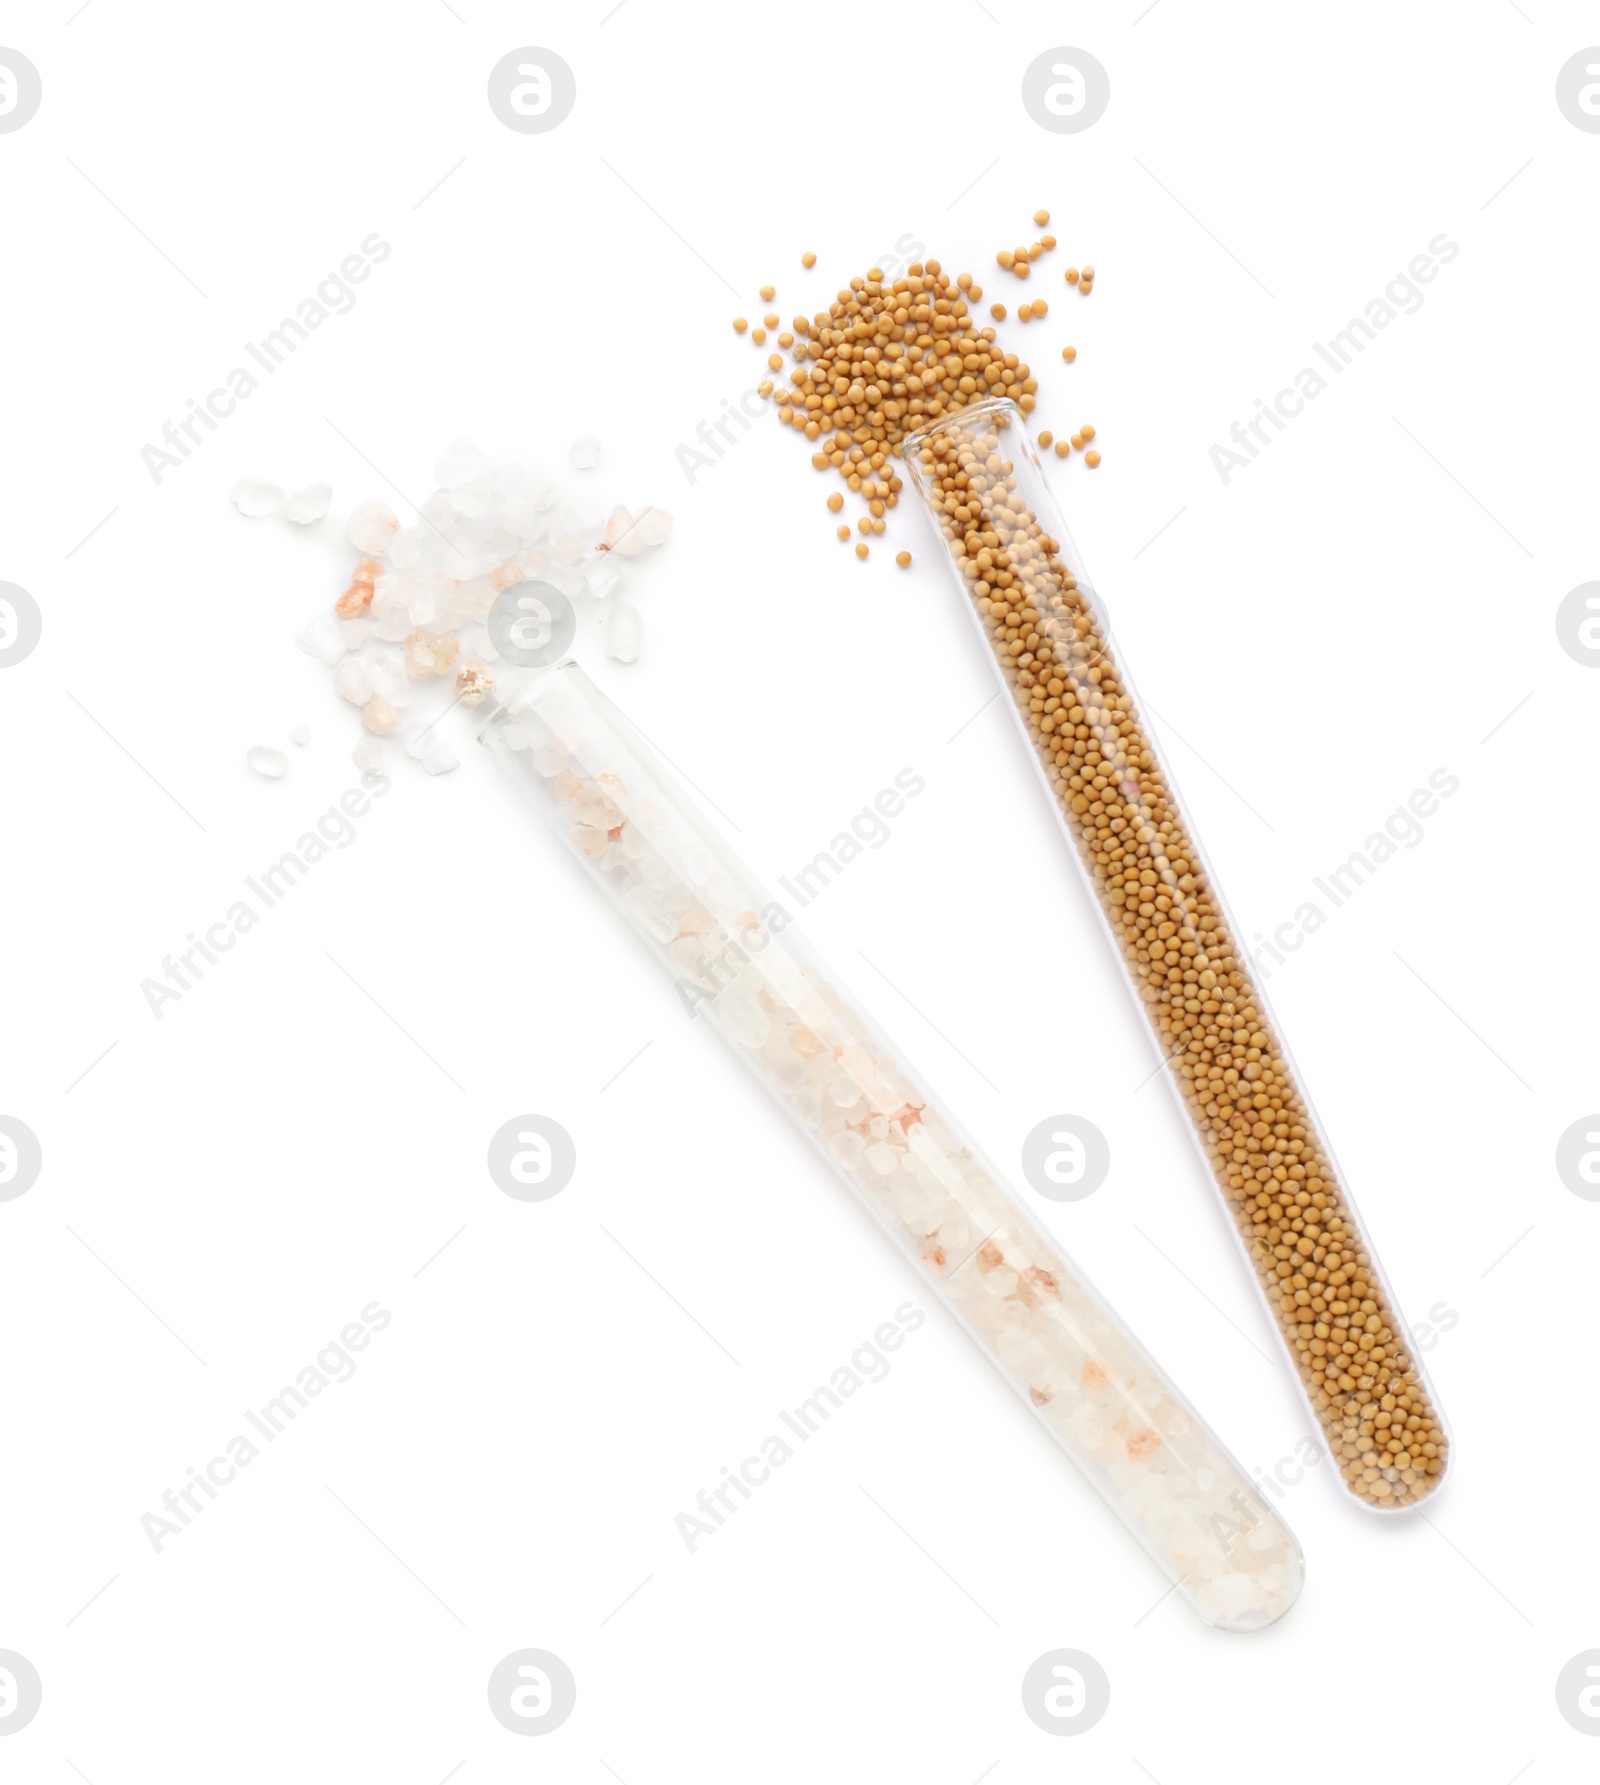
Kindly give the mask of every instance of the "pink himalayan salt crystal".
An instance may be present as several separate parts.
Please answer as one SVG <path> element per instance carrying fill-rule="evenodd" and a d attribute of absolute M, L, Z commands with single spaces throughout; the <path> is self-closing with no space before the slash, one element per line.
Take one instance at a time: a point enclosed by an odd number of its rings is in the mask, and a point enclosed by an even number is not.
<path fill-rule="evenodd" d="M 458 670 L 455 683 L 455 692 L 464 704 L 475 707 L 494 688 L 494 678 L 483 663 L 469 659 Z"/>
<path fill-rule="evenodd" d="M 488 580 L 498 592 L 513 586 L 524 579 L 522 569 L 513 561 L 500 566 L 491 573 Z"/>
<path fill-rule="evenodd" d="M 445 674 L 452 668 L 459 652 L 459 640 L 452 634 L 432 635 L 418 626 L 406 636 L 402 647 L 408 672 L 413 677 L 420 677 L 430 674 Z"/>
<path fill-rule="evenodd" d="M 342 618 L 355 618 L 364 615 L 373 602 L 374 586 L 384 567 L 380 561 L 370 556 L 363 556 L 353 569 L 351 584 L 335 603 L 335 612 Z"/>
<path fill-rule="evenodd" d="M 389 701 L 380 697 L 376 697 L 367 702 L 363 710 L 363 723 L 369 732 L 379 735 L 385 734 L 395 729 L 399 722 L 399 715 Z"/>
<path fill-rule="evenodd" d="M 573 827 L 572 835 L 585 855 L 593 859 L 598 859 L 608 846 L 610 839 L 608 831 L 586 824 L 581 824 Z"/>

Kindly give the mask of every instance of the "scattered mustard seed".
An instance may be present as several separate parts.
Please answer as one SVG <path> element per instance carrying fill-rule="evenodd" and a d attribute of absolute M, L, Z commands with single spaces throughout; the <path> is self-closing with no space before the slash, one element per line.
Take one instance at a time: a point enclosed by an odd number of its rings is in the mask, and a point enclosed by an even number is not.
<path fill-rule="evenodd" d="M 1036 226 L 1042 226 L 1047 224 L 1050 220 L 1050 212 L 1046 209 L 1041 208 L 1033 213 L 1033 221 Z"/>
<path fill-rule="evenodd" d="M 1099 451 L 1091 449 L 1085 455 L 1085 464 L 1091 469 L 1098 467 L 1101 462 L 1101 455 Z"/>
<path fill-rule="evenodd" d="M 855 553 L 858 559 L 866 559 L 869 555 L 870 547 L 864 542 L 858 542 L 855 548 Z"/>
<path fill-rule="evenodd" d="M 760 288 L 759 295 L 763 300 L 770 301 L 775 295 L 775 288 L 771 285 L 765 285 Z"/>
<path fill-rule="evenodd" d="M 1075 346 L 1068 345 L 1063 347 L 1061 356 L 1063 360 L 1069 363 L 1075 360 L 1077 353 Z"/>
<path fill-rule="evenodd" d="M 748 322 L 746 318 L 738 317 L 733 320 L 733 327 L 735 331 L 742 334 L 748 329 Z"/>
<path fill-rule="evenodd" d="M 895 562 L 900 568 L 905 568 L 910 566 L 912 562 L 912 557 L 909 551 L 902 550 L 896 554 Z"/>
<path fill-rule="evenodd" d="M 801 254 L 801 263 L 803 267 L 808 269 L 814 267 L 817 257 L 815 253 L 811 251 L 807 251 Z"/>
<path fill-rule="evenodd" d="M 827 496 L 826 505 L 830 511 L 837 512 L 842 509 L 844 499 L 842 494 L 838 492 L 832 492 Z"/>

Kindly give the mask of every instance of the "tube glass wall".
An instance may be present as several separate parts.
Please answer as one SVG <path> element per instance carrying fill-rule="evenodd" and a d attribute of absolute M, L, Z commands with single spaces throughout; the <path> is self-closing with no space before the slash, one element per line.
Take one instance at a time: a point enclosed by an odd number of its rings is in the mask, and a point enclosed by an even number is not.
<path fill-rule="evenodd" d="M 1264 1628 L 1294 1604 L 1304 1575 L 1300 1550 L 1291 1532 L 1158 1366 L 1012 1195 L 994 1168 L 814 955 L 701 815 L 661 760 L 574 663 L 539 672 L 489 720 L 482 740 L 678 983 L 697 1016 L 712 1024 L 891 1236 L 1058 1444 L 1113 1508 L 1196 1612 L 1210 1624 L 1233 1632 Z"/>
<path fill-rule="evenodd" d="M 1448 1436 L 1408 1334 L 1293 1065 L 1111 644 L 1108 627 L 1069 540 L 1018 408 L 1007 398 L 974 404 L 908 438 L 901 450 L 912 481 L 932 514 L 972 615 L 1120 958 L 1346 1488 L 1359 1503 L 1383 1511 L 1413 1506 L 1437 1489 L 1449 1462 Z"/>

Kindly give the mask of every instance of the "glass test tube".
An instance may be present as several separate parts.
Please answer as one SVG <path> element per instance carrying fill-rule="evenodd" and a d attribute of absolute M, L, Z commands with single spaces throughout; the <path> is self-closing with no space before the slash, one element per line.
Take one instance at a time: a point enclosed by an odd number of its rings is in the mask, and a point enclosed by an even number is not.
<path fill-rule="evenodd" d="M 536 673 L 486 724 L 481 738 L 677 981 L 681 992 L 754 1072 L 932 1285 L 1015 1390 L 1205 1621 L 1230 1632 L 1265 1628 L 1293 1605 L 1303 1581 L 1303 1559 L 1295 1537 L 1148 1354 L 1008 1191 L 993 1168 L 795 933 L 782 906 L 768 897 L 699 813 L 669 769 L 573 662 Z"/>
<path fill-rule="evenodd" d="M 1000 398 L 972 405 L 910 436 L 901 449 L 913 483 L 938 524 L 948 556 L 1141 1008 L 1346 1487 L 1363 1506 L 1392 1511 L 1419 1503 L 1441 1483 L 1449 1461 L 1449 1438 L 1402 1320 L 1187 819 L 1144 725 L 1128 677 L 1110 647 L 1108 626 L 1066 532 L 1016 404 Z"/>

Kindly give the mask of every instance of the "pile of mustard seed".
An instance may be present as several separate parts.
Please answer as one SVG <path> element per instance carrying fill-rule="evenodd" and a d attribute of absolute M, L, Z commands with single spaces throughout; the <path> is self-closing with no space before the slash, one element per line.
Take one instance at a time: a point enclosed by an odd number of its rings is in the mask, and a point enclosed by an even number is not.
<path fill-rule="evenodd" d="M 1038 518 L 1027 491 L 1043 489 L 1038 466 L 1029 459 L 1019 415 L 999 404 L 949 421 L 909 447 L 911 473 L 928 499 L 1109 921 L 1148 1017 L 1344 1480 L 1356 1497 L 1379 1508 L 1399 1508 L 1427 1497 L 1446 1468 L 1447 1439 L 1329 1156 L 1174 800 L 1093 607 Z"/>
<path fill-rule="evenodd" d="M 890 280 L 877 266 L 850 280 L 829 308 L 780 328 L 779 313 L 768 310 L 755 325 L 744 316 L 733 319 L 734 330 L 762 348 L 775 339 L 759 394 L 775 401 L 779 420 L 814 442 L 813 467 L 836 473 L 864 507 L 853 528 L 842 518 L 835 525 L 841 543 L 857 536 L 856 556 L 867 558 L 872 537 L 883 536 L 904 485 L 896 462 L 907 434 L 985 397 L 1009 396 L 1025 414 L 1035 409 L 1039 385 L 1028 364 L 1000 344 L 996 327 L 979 323 L 972 309 L 984 294 L 969 272 L 951 276 L 936 258 L 909 264 L 904 276 Z M 1055 248 L 1055 237 L 1046 235 L 1028 247 L 1000 251 L 1000 263 L 1020 276 L 1039 255 Z M 1086 424 L 1055 441 L 1059 458 L 1095 437 L 1094 426 Z M 1019 309 L 1019 320 L 1043 321 L 1049 308 L 1043 298 Z M 839 516 L 846 498 L 836 491 L 827 498 L 827 509 Z M 1083 454 L 1087 468 L 1097 469 L 1102 455 L 1097 449 Z M 771 283 L 760 288 L 762 302 L 772 303 L 777 289 Z M 911 564 L 911 553 L 901 550 L 894 561 L 903 568 Z M 1078 351 L 1068 344 L 1061 357 L 1070 364 Z M 809 269 L 817 257 L 808 250 L 800 260 Z M 995 304 L 991 314 L 1004 321 L 1005 306 Z M 1077 268 L 1066 276 L 1085 290 Z M 1049 212 L 1038 210 L 1033 221 L 1047 224 Z M 792 361 L 785 374 L 784 350 Z"/>

